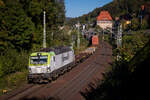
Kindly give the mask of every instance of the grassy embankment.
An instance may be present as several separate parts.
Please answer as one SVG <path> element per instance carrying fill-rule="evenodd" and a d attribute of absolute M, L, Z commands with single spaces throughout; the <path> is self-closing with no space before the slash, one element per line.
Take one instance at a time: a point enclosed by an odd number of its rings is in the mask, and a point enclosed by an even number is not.
<path fill-rule="evenodd" d="M 12 90 L 17 88 L 21 86 L 26 83 L 27 83 L 27 78 L 28 70 L 25 70 L 21 72 L 18 72 L 5 76 L 0 79 L 0 95 L 7 93 L 10 91 L 12 91 Z"/>
<path fill-rule="evenodd" d="M 110 71 L 104 74 L 104 78 L 103 81 L 99 81 L 97 86 L 95 89 L 91 84 L 91 91 L 87 91 L 86 93 L 82 93 L 84 97 L 88 100 L 134 100 L 132 99 L 137 100 L 145 99 L 149 96 L 147 92 L 148 88 L 147 87 L 149 86 L 147 82 L 148 80 L 148 68 L 150 64 L 149 62 L 150 60 L 150 44 L 149 46 L 150 40 L 150 33 L 147 31 L 143 30 L 141 31 L 131 32 L 134 34 L 130 35 L 124 35 L 123 40 L 123 45 L 121 49 L 120 50 L 121 55 L 121 59 L 118 61 L 115 60 Z M 117 52 L 112 52 L 115 53 Z"/>

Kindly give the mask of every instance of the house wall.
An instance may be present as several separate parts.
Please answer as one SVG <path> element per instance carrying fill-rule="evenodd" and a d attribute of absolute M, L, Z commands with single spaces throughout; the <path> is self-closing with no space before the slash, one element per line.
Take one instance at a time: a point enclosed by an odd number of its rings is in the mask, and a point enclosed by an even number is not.
<path fill-rule="evenodd" d="M 111 28 L 111 30 L 113 25 L 112 21 L 97 21 L 97 25 L 101 27 L 102 29 Z"/>

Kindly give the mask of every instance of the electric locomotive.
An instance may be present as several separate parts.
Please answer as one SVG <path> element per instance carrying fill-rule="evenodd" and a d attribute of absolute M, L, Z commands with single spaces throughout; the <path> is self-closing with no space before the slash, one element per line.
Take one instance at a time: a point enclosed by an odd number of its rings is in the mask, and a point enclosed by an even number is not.
<path fill-rule="evenodd" d="M 29 58 L 29 68 L 28 66 L 29 71 L 28 78 L 28 82 L 41 82 L 45 81 L 47 82 L 51 80 L 60 74 L 65 70 L 69 68 L 70 67 L 74 64 L 75 60 L 74 50 L 71 47 L 67 46 L 61 46 L 63 47 L 58 47 L 47 49 L 43 49 L 39 52 L 32 53 Z"/>

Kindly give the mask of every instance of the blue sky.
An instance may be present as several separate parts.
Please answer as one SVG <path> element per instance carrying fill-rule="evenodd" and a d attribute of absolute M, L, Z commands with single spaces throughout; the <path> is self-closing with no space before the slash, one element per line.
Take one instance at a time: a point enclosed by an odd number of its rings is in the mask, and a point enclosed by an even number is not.
<path fill-rule="evenodd" d="M 76 17 L 80 16 L 84 14 L 86 14 L 91 11 L 98 7 L 100 7 L 112 1 L 113 0 L 65 0 L 66 12 L 66 16 L 69 17 Z"/>

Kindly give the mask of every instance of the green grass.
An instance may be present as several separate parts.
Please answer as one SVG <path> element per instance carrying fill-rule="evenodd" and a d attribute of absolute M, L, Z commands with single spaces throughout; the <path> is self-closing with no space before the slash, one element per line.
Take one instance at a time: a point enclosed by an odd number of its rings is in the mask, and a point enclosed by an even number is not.
<path fill-rule="evenodd" d="M 28 70 L 24 70 L 24 71 L 11 74 L 4 77 L 0 78 L 0 95 L 3 95 L 3 90 L 6 90 L 8 92 L 12 91 L 12 90 L 21 86 L 27 82 L 27 78 Z"/>

